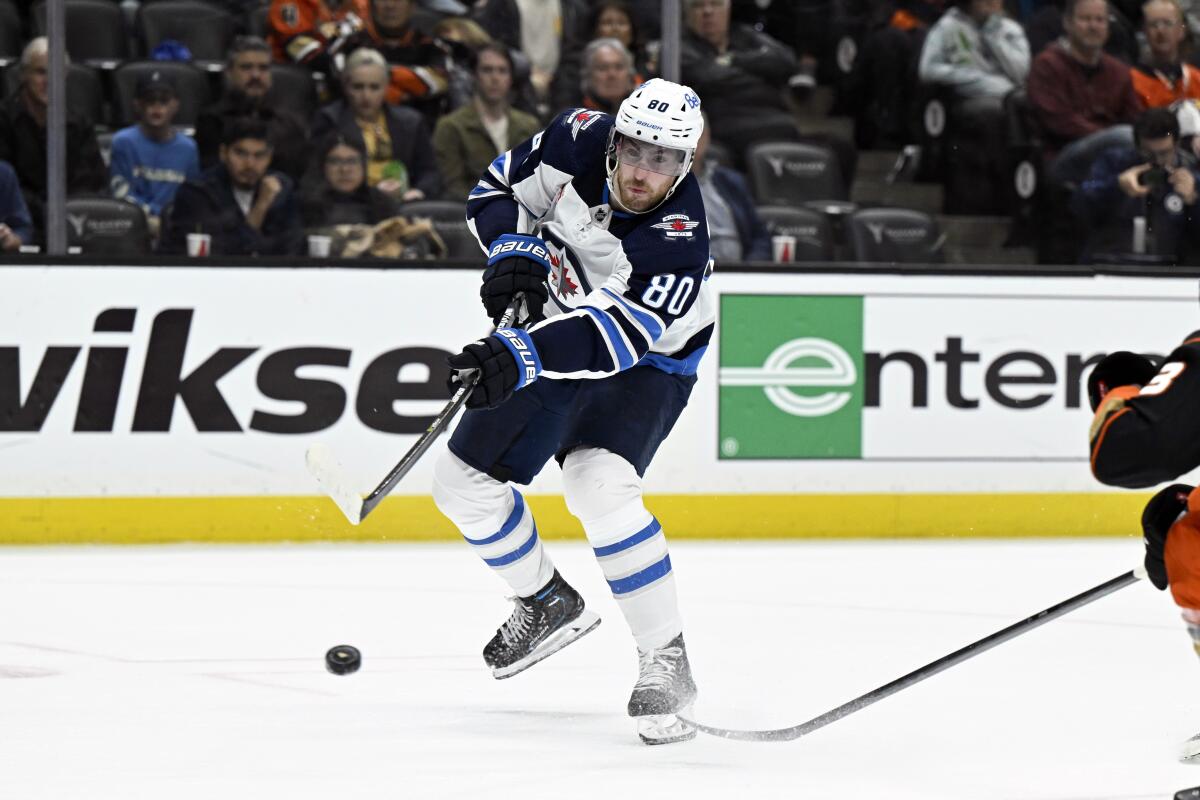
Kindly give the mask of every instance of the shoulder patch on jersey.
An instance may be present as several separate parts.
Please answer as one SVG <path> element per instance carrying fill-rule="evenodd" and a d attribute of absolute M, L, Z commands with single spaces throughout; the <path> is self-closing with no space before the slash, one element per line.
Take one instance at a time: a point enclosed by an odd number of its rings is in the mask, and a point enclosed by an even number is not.
<path fill-rule="evenodd" d="M 663 220 L 649 227 L 663 231 L 665 238 L 669 241 L 683 239 L 689 240 L 693 238 L 693 230 L 699 225 L 699 221 L 693 221 L 686 214 L 677 213 L 664 216 Z"/>
<path fill-rule="evenodd" d="M 580 108 L 577 109 L 564 119 L 564 125 L 571 126 L 571 134 L 573 140 L 577 139 L 579 132 L 588 128 L 604 116 L 602 112 L 594 111 L 588 109 Z"/>
<path fill-rule="evenodd" d="M 286 3 L 281 6 L 281 17 L 285 24 L 290 27 L 298 27 L 300 18 L 298 9 L 294 3 Z"/>

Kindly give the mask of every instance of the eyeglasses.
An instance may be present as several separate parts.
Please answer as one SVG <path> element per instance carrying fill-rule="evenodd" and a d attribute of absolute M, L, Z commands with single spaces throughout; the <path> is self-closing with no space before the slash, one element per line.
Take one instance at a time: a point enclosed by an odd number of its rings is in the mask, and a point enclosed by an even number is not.
<path fill-rule="evenodd" d="M 333 167 L 361 167 L 362 163 L 361 158 L 351 157 L 331 157 L 326 160 L 326 165 Z"/>
<path fill-rule="evenodd" d="M 1144 23 L 1146 28 L 1151 29 L 1167 29 L 1181 27 L 1183 24 L 1177 21 L 1162 19 L 1156 20 L 1148 20 Z"/>

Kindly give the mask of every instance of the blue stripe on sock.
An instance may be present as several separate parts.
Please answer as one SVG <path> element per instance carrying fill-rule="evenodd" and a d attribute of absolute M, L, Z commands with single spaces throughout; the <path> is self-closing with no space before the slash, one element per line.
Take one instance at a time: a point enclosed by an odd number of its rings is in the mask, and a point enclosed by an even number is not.
<path fill-rule="evenodd" d="M 494 558 L 487 558 L 483 559 L 487 565 L 494 567 L 504 566 L 522 558 L 530 552 L 537 543 L 538 539 L 536 525 L 534 525 L 532 533 L 528 540 L 516 550 L 506 555 Z"/>
<path fill-rule="evenodd" d="M 597 558 L 608 556 L 623 551 L 651 538 L 661 531 L 661 526 L 657 519 L 652 519 L 651 523 L 633 535 L 616 543 L 594 549 L 594 553 Z"/>
<path fill-rule="evenodd" d="M 668 554 L 660 561 L 636 573 L 616 581 L 608 581 L 611 590 L 614 595 L 621 595 L 643 587 L 667 575 L 671 570 L 670 558 Z"/>
<path fill-rule="evenodd" d="M 481 540 L 473 540 L 464 535 L 464 539 L 472 545 L 481 546 L 497 542 L 509 535 L 516 527 L 522 518 L 524 511 L 523 495 L 514 488 L 512 491 L 514 499 L 514 508 L 498 533 Z"/>

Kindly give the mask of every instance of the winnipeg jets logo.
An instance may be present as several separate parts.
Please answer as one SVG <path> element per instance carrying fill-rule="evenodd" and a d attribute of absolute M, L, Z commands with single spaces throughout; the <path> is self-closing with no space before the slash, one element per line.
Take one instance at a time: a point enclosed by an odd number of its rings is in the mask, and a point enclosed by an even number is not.
<path fill-rule="evenodd" d="M 567 259 L 557 254 L 552 252 L 550 258 L 551 268 L 549 278 L 554 285 L 558 295 L 564 297 L 570 295 L 575 295 L 579 287 L 570 277 L 570 268 Z"/>
<path fill-rule="evenodd" d="M 682 239 L 693 239 L 693 230 L 699 225 L 699 221 L 693 221 L 685 214 L 668 214 L 661 222 L 653 224 L 651 228 L 662 230 L 667 240 Z"/>
<path fill-rule="evenodd" d="M 573 140 L 577 139 L 579 132 L 588 128 L 604 115 L 600 112 L 590 111 L 586 109 L 577 109 L 565 122 L 571 125 L 571 134 Z"/>

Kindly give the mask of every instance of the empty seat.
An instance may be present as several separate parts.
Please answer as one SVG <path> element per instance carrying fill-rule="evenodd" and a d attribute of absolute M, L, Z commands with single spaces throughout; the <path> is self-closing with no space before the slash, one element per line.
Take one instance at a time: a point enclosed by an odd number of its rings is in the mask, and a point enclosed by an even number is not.
<path fill-rule="evenodd" d="M 132 255 L 149 253 L 150 241 L 148 223 L 141 207 L 125 201 L 102 197 L 76 197 L 67 199 L 66 209 L 68 236 L 68 246 L 79 246 L 84 254 L 111 255 Z"/>
<path fill-rule="evenodd" d="M 857 211 L 848 219 L 849 237 L 853 257 L 856 261 L 886 263 L 941 263 L 945 260 L 942 251 L 944 240 L 933 217 L 926 213 L 906 209 L 876 208 Z"/>
<path fill-rule="evenodd" d="M 113 107 L 114 126 L 123 127 L 135 122 L 133 102 L 138 78 L 143 74 L 157 70 L 167 74 L 174 82 L 180 101 L 180 108 L 174 122 L 179 127 L 193 127 L 200 110 L 210 102 L 209 83 L 205 73 L 192 65 L 179 62 L 146 61 L 126 63 L 113 73 L 114 87 Z"/>
<path fill-rule="evenodd" d="M 791 235 L 797 240 L 793 257 L 796 262 L 807 262 L 832 261 L 834 257 L 834 236 L 831 223 L 825 215 L 810 209 L 803 209 L 780 206 L 762 206 L 756 210 L 772 235 Z"/>
<path fill-rule="evenodd" d="M 465 204 L 454 201 L 423 200 L 404 203 L 399 210 L 400 215 L 412 218 L 428 218 L 432 220 L 435 229 L 447 245 L 449 259 L 466 259 L 477 258 L 482 262 L 484 254 L 478 242 L 466 224 Z"/>
<path fill-rule="evenodd" d="M 0 0 L 0 66 L 18 60 L 23 48 L 23 43 L 21 33 L 21 21 L 18 9 L 10 0 Z"/>
<path fill-rule="evenodd" d="M 66 29 L 65 34 L 68 55 L 75 61 L 110 69 L 129 57 L 128 42 L 122 9 L 119 4 L 108 0 L 65 0 Z M 36 35 L 43 36 L 47 32 L 45 2 L 40 2 L 33 9 L 34 30 Z"/>
<path fill-rule="evenodd" d="M 162 40 L 175 40 L 186 46 L 196 61 L 217 64 L 223 63 L 228 48 L 237 31 L 238 24 L 234 17 L 220 7 L 195 0 L 164 0 L 140 6 L 137 18 L 138 31 L 146 53 L 150 53 Z"/>
<path fill-rule="evenodd" d="M 72 63 L 67 65 L 67 104 L 69 112 L 85 116 L 94 124 L 105 124 L 104 105 L 105 99 L 102 79 L 96 69 L 80 64 Z M 10 65 L 4 70 L 3 79 L 4 88 L 0 95 L 10 96 L 19 91 L 21 71 L 19 62 Z"/>
<path fill-rule="evenodd" d="M 306 124 L 313 116 L 318 106 L 317 90 L 310 70 L 298 66 L 282 64 L 271 64 L 270 69 L 272 85 L 265 99 L 265 105 L 270 108 L 284 109 Z"/>
<path fill-rule="evenodd" d="M 836 156 L 830 148 L 793 142 L 765 142 L 749 147 L 746 157 L 752 186 L 757 203 L 763 205 L 797 205 L 809 200 L 834 199 L 847 199 L 847 192 Z"/>

